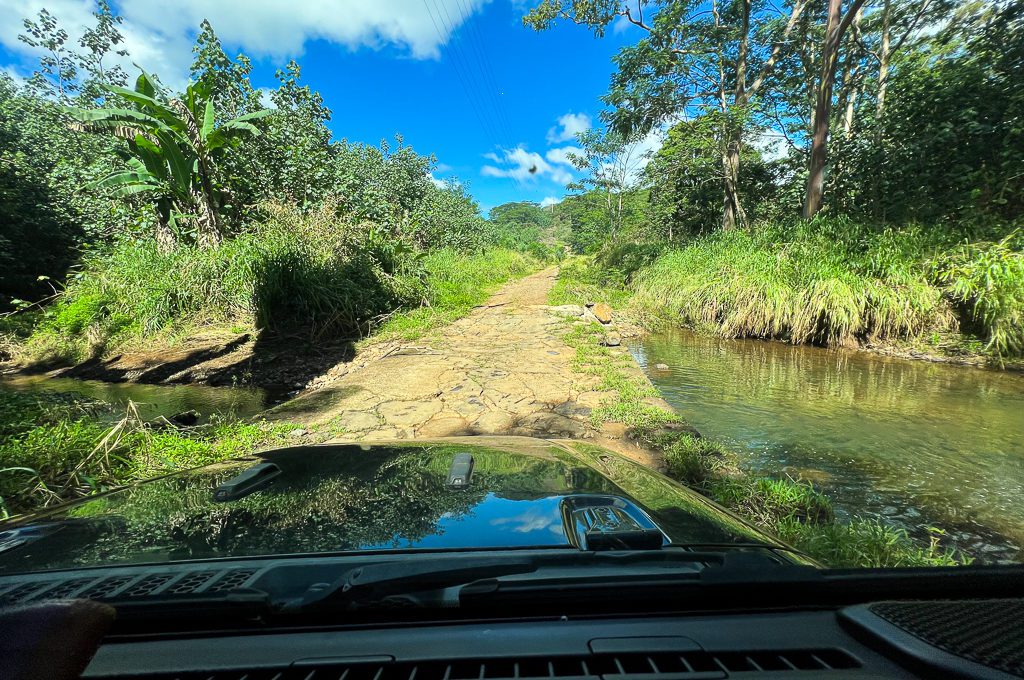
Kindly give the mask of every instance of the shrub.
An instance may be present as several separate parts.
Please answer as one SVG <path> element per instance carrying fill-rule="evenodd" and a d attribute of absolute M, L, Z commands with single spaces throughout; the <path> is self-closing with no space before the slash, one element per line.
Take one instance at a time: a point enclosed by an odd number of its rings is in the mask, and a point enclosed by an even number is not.
<path fill-rule="evenodd" d="M 337 219 L 329 206 L 306 215 L 280 206 L 267 206 L 267 220 L 214 250 L 185 246 L 165 254 L 150 240 L 123 240 L 107 252 L 93 254 L 84 262 L 82 274 L 72 281 L 29 342 L 29 349 L 38 358 L 77 358 L 96 351 L 109 338 L 127 329 L 145 336 L 165 329 L 214 322 L 251 324 L 271 331 L 325 333 L 348 336 L 364 333 L 373 320 L 399 306 L 419 302 L 425 292 L 419 256 L 411 246 L 368 223 L 353 224 Z"/>
<path fill-rule="evenodd" d="M 933 263 L 936 278 L 953 300 L 962 305 L 970 322 L 977 325 L 988 339 L 988 347 L 1000 356 L 1024 354 L 1024 253 L 1013 247 L 1021 242 L 1020 232 L 1014 232 L 997 242 L 967 243 L 944 254 Z"/>

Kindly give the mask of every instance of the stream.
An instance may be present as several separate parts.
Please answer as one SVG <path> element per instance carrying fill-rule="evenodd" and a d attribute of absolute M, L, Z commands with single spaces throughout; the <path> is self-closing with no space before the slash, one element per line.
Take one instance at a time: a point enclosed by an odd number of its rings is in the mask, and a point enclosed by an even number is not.
<path fill-rule="evenodd" d="M 0 390 L 35 394 L 43 392 L 70 394 L 113 405 L 116 412 L 122 417 L 130 402 L 134 403 L 142 419 L 149 421 L 162 416 L 166 418 L 193 410 L 199 414 L 199 423 L 203 423 L 216 416 L 238 419 L 244 419 L 254 416 L 280 400 L 280 396 L 262 389 L 247 387 L 215 387 L 188 384 L 160 385 L 132 383 L 118 383 L 28 375 L 0 376 Z"/>
<path fill-rule="evenodd" d="M 631 350 L 663 397 L 705 436 L 721 441 L 740 453 L 741 465 L 756 475 L 800 477 L 814 483 L 832 499 L 840 518 L 874 518 L 905 528 L 911 535 L 926 537 L 929 525 L 948 532 L 941 543 L 961 550 L 983 563 L 1024 561 L 1024 375 L 879 356 L 861 352 L 825 349 L 754 340 L 724 340 L 679 330 L 649 336 Z"/>

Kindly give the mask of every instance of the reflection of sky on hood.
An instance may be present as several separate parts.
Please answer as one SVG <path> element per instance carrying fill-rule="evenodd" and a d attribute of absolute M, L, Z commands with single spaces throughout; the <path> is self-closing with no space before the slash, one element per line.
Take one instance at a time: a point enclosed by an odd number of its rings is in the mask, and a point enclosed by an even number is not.
<path fill-rule="evenodd" d="M 407 541 L 402 537 L 396 537 L 396 544 L 400 547 L 432 548 L 437 547 L 502 547 L 567 545 L 568 541 L 564 534 L 559 507 L 561 497 L 557 496 L 535 500 L 508 500 L 489 494 L 470 512 L 460 517 L 442 516 L 439 521 L 437 534 L 426 537 L 418 541 Z"/>

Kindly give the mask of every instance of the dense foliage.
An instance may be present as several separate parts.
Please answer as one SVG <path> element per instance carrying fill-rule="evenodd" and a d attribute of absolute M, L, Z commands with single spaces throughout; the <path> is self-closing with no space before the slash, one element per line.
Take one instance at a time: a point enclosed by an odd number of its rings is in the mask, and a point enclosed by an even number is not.
<path fill-rule="evenodd" d="M 787 2 L 778 15 L 761 3 L 724 2 L 708 8 L 691 0 L 661 0 L 636 8 L 587 0 L 544 0 L 524 19 L 538 30 L 567 17 L 601 35 L 614 20 L 633 25 L 640 40 L 620 51 L 606 101 L 604 141 L 660 128 L 663 141 L 642 171 L 609 190 L 606 173 L 593 172 L 590 190 L 555 205 L 555 216 L 569 232 L 566 239 L 577 253 L 597 253 L 602 282 L 632 283 L 644 310 L 731 337 L 754 336 L 824 344 L 913 341 L 960 333 L 965 347 L 977 341 L 999 360 L 1024 353 L 1024 294 L 1021 185 L 1024 162 L 1024 10 L 1019 3 L 946 0 L 925 4 L 894 0 Z M 630 244 L 643 244 L 643 262 L 622 266 Z M 841 21 L 841 41 L 830 46 L 824 36 Z M 628 154 L 625 141 L 616 153 Z"/>

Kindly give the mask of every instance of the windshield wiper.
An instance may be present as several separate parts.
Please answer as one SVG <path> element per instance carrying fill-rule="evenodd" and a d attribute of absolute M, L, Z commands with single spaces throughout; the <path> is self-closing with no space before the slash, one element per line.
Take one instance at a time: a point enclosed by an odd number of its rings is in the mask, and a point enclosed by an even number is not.
<path fill-rule="evenodd" d="M 449 588 L 490 583 L 501 577 L 528 574 L 561 567 L 602 567 L 601 579 L 616 574 L 615 568 L 638 564 L 697 564 L 720 563 L 724 558 L 722 552 L 698 552 L 687 550 L 646 550 L 583 552 L 559 550 L 544 554 L 518 557 L 471 556 L 459 555 L 379 562 L 365 565 L 349 570 L 333 582 L 318 584 L 309 588 L 301 597 L 282 603 L 279 608 L 281 612 L 305 612 L 352 607 L 380 601 L 392 596 L 443 591 Z M 673 569 L 670 573 L 678 578 L 696 572 Z M 573 573 L 576 580 L 587 580 L 589 575 L 580 573 L 577 568 Z"/>
<path fill-rule="evenodd" d="M 485 557 L 452 556 L 381 562 L 360 566 L 348 571 L 332 583 L 314 584 L 299 598 L 281 606 L 281 612 L 298 611 L 308 612 L 323 609 L 331 609 L 361 601 L 372 601 L 398 594 L 439 589 L 461 584 L 480 578 L 531 572 L 538 567 L 533 559 Z"/>

